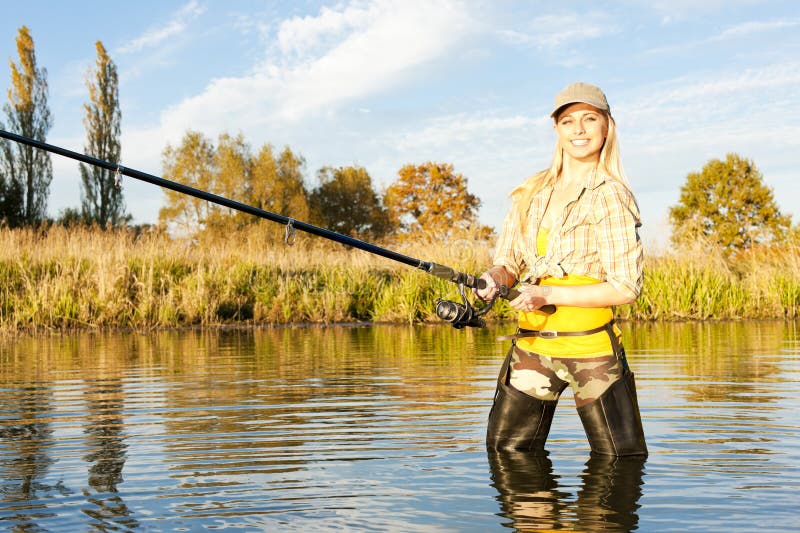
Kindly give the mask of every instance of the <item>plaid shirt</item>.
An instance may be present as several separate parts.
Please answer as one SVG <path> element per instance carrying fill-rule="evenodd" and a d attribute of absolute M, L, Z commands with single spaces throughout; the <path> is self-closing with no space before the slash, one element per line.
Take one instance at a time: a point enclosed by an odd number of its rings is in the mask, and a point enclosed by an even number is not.
<path fill-rule="evenodd" d="M 530 282 L 550 276 L 562 277 L 568 274 L 578 274 L 609 282 L 620 292 L 634 298 L 640 294 L 643 281 L 643 249 L 637 230 L 641 225 L 638 207 L 631 191 L 623 184 L 609 178 L 599 172 L 592 172 L 576 197 L 569 201 L 551 229 L 545 256 L 538 256 L 536 242 L 537 232 L 553 188 L 547 187 L 533 195 L 525 229 L 521 232 L 519 207 L 515 201 L 505 219 L 495 250 L 494 264 L 504 266 L 522 282 Z"/>

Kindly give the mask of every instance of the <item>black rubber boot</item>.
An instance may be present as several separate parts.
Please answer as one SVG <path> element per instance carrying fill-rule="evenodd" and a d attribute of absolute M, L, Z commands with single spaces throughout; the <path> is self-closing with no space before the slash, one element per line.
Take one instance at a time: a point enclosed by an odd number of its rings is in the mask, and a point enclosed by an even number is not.
<path fill-rule="evenodd" d="M 532 397 L 512 387 L 508 382 L 508 369 L 512 353 L 510 350 L 501 368 L 493 405 L 489 414 L 486 441 L 487 448 L 491 450 L 520 450 L 543 455 L 547 453 L 544 448 L 558 400 L 546 401 Z"/>
<path fill-rule="evenodd" d="M 638 455 L 647 456 L 647 451 L 636 394 L 634 376 L 632 372 L 628 371 L 596 400 L 577 409 L 588 439 L 592 452 L 597 454 L 621 456 Z"/>

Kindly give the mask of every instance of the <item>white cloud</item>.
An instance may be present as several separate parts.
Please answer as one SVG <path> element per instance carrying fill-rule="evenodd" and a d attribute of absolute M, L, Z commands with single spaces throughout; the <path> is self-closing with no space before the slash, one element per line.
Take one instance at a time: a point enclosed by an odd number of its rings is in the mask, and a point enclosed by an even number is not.
<path fill-rule="evenodd" d="M 520 17 L 493 23 L 502 29 L 493 31 L 498 39 L 514 47 L 534 50 L 536 55 L 535 61 L 543 61 L 558 68 L 569 69 L 596 69 L 595 57 L 590 52 L 590 43 L 618 33 L 620 29 L 615 20 L 606 13 L 597 11 L 577 13 L 562 12 L 555 14 L 545 14 L 532 18 Z"/>
<path fill-rule="evenodd" d="M 294 17 L 281 23 L 277 37 L 277 44 L 282 54 L 303 56 L 308 53 L 319 49 L 321 45 L 342 37 L 348 32 L 367 26 L 380 15 L 380 4 L 373 4 L 365 7 L 357 6 L 349 6 L 339 11 L 326 7 L 322 7 L 319 16 Z"/>
<path fill-rule="evenodd" d="M 127 127 L 122 139 L 124 164 L 152 172 L 160 166 L 160 153 L 168 143 L 176 145 L 188 129 L 204 132 L 213 139 L 222 131 L 242 131 L 255 144 L 266 142 L 291 143 L 293 148 L 302 150 L 304 145 L 297 139 L 305 139 L 321 145 L 309 160 L 329 157 L 325 145 L 330 145 L 332 132 L 321 124 L 333 124 L 337 131 L 344 131 L 332 118 L 343 105 L 354 102 L 357 109 L 365 108 L 357 101 L 404 85 L 428 72 L 431 66 L 447 57 L 457 44 L 465 40 L 477 26 L 463 5 L 455 2 L 402 1 L 377 0 L 367 3 L 357 1 L 334 8 L 322 8 L 315 17 L 290 18 L 274 26 L 277 30 L 263 46 L 269 59 L 255 64 L 247 75 L 212 79 L 202 92 L 164 109 L 157 124 L 136 129 Z"/>
<path fill-rule="evenodd" d="M 731 39 L 737 39 L 752 34 L 797 27 L 800 23 L 800 19 L 781 19 L 783 20 L 765 21 L 751 21 L 736 25 L 726 29 L 714 37 L 710 38 L 711 41 L 723 41 Z"/>
<path fill-rule="evenodd" d="M 643 52 L 644 55 L 669 55 L 682 52 L 686 52 L 712 44 L 740 40 L 753 35 L 780 31 L 795 28 L 800 26 L 800 19 L 779 19 L 770 21 L 750 21 L 729 27 L 716 34 L 700 40 L 684 42 L 675 45 L 671 45 L 653 48 Z"/>
<path fill-rule="evenodd" d="M 722 11 L 730 11 L 740 6 L 763 4 L 765 0 L 648 0 L 644 1 L 638 0 L 628 0 L 628 3 L 654 11 L 661 17 L 662 24 L 667 25 L 682 21 L 692 17 L 707 16 L 711 13 Z"/>
<path fill-rule="evenodd" d="M 190 127 L 203 130 L 243 129 L 299 119 L 321 110 L 333 111 L 343 102 L 365 97 L 397 86 L 416 74 L 419 68 L 439 59 L 471 30 L 472 23 L 463 9 L 453 2 L 429 2 L 422 0 L 401 2 L 378 0 L 364 7 L 323 8 L 317 17 L 293 18 L 281 24 L 277 38 L 277 56 L 255 66 L 250 76 L 214 79 L 202 93 L 173 106 L 163 113 L 162 122 L 165 132 L 170 138 Z"/>
<path fill-rule="evenodd" d="M 467 150 L 476 145 L 484 147 L 489 143 L 495 144 L 499 137 L 521 135 L 532 128 L 539 128 L 543 130 L 550 121 L 545 117 L 535 118 L 523 115 L 499 116 L 488 116 L 484 113 L 472 114 L 460 113 L 455 115 L 431 119 L 422 129 L 404 133 L 399 139 L 397 148 L 403 151 L 412 152 L 432 149 L 436 150 L 453 145 L 462 145 Z M 503 154 L 497 154 L 500 158 Z"/>
<path fill-rule="evenodd" d="M 142 51 L 143 50 L 157 47 L 167 40 L 185 32 L 188 26 L 188 22 L 202 14 L 206 10 L 195 0 L 193 0 L 186 4 L 178 11 L 163 25 L 149 29 L 141 35 L 116 49 L 119 54 L 128 54 Z"/>
<path fill-rule="evenodd" d="M 551 14 L 535 17 L 522 28 L 502 30 L 498 33 L 501 38 L 512 44 L 523 45 L 531 45 L 540 49 L 550 49 L 559 48 L 588 40 L 596 39 L 617 32 L 616 27 L 606 14 L 598 12 L 591 12 L 587 13 L 573 13 Z"/>
<path fill-rule="evenodd" d="M 787 62 L 746 69 L 742 71 L 717 71 L 706 74 L 704 78 L 695 76 L 672 79 L 657 86 L 640 86 L 637 90 L 642 96 L 632 102 L 624 103 L 620 107 L 631 125 L 644 131 L 650 130 L 647 124 L 659 124 L 662 130 L 666 125 L 672 129 L 692 129 L 695 125 L 720 123 L 722 119 L 746 119 L 755 126 L 763 124 L 768 128 L 776 125 L 766 117 L 768 113 L 774 116 L 782 116 L 774 109 L 779 109 L 800 82 L 800 62 L 792 60 Z M 793 102 L 787 104 L 785 110 L 790 116 L 798 113 Z M 767 132 L 756 132 L 757 136 Z"/>

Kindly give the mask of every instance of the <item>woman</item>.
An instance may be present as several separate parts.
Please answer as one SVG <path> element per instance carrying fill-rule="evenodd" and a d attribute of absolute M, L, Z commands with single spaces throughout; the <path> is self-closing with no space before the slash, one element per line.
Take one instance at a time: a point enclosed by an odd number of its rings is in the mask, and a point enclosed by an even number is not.
<path fill-rule="evenodd" d="M 643 255 L 637 229 L 640 225 L 638 207 L 621 168 L 614 120 L 604 93 L 596 86 L 580 82 L 569 85 L 557 95 L 552 115 L 558 142 L 551 167 L 532 176 L 511 193 L 512 204 L 499 237 L 492 267 L 481 276 L 488 283 L 475 294 L 485 302 L 492 298 L 500 286 L 512 287 L 520 281 L 519 295 L 509 303 L 519 311 L 519 328 L 500 374 L 487 432 L 487 446 L 491 449 L 522 449 L 542 453 L 558 399 L 568 384 L 572 386 L 576 405 L 593 453 L 610 455 L 647 455 L 633 376 L 626 362 L 619 329 L 614 325 L 612 306 L 633 302 L 641 292 Z M 538 309 L 554 305 L 556 311 L 549 314 Z"/>

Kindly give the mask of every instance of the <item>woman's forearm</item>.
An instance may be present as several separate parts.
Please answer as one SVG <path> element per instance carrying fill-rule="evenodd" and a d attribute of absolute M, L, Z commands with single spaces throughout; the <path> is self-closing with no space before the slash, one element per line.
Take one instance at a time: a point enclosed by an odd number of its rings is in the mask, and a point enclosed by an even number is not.
<path fill-rule="evenodd" d="M 621 292 L 610 283 L 605 282 L 596 284 L 572 286 L 545 286 L 540 288 L 545 289 L 549 289 L 545 299 L 547 304 L 572 306 L 577 307 L 604 307 L 627 304 L 632 302 L 635 298 Z"/>
<path fill-rule="evenodd" d="M 599 284 L 568 286 L 536 285 L 525 285 L 520 288 L 520 296 L 510 302 L 513 307 L 520 310 L 529 311 L 546 305 L 582 307 L 591 308 L 606 307 L 631 303 L 636 298 L 617 289 L 610 283 L 604 282 Z"/>

